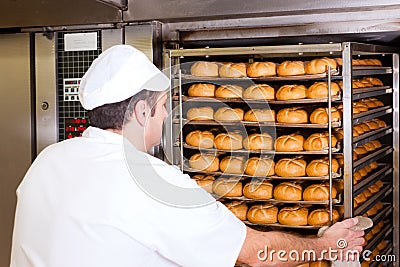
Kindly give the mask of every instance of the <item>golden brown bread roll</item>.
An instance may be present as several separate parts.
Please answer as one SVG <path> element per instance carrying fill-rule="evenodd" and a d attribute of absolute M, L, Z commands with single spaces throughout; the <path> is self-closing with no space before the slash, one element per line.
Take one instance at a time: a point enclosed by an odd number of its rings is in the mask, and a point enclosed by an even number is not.
<path fill-rule="evenodd" d="M 330 221 L 330 213 L 329 209 L 315 209 L 317 210 L 313 210 L 308 216 L 308 224 L 314 226 L 318 226 L 329 225 Z M 337 210 L 333 209 L 332 212 L 332 218 L 333 222 L 335 222 L 339 220 L 339 214 Z"/>
<path fill-rule="evenodd" d="M 309 267 L 330 267 L 331 265 L 329 261 L 317 261 L 313 262 L 310 262 Z"/>
<path fill-rule="evenodd" d="M 369 142 L 376 147 L 374 148 L 376 149 L 383 147 L 382 146 L 381 142 L 378 140 L 373 140 Z"/>
<path fill-rule="evenodd" d="M 214 120 L 219 121 L 242 121 L 244 116 L 244 112 L 243 110 L 239 108 L 221 107 L 215 112 L 214 116 Z"/>
<path fill-rule="evenodd" d="M 278 214 L 278 220 L 280 224 L 286 225 L 299 226 L 303 226 L 307 225 L 308 209 L 304 207 L 296 206 L 292 207 L 285 207 L 280 210 Z"/>
<path fill-rule="evenodd" d="M 376 207 L 376 208 L 378 211 L 382 209 L 383 207 L 383 203 L 382 202 L 378 202 L 374 207 Z"/>
<path fill-rule="evenodd" d="M 210 175 L 203 175 L 197 174 L 199 175 L 195 175 L 191 178 L 193 179 L 197 182 L 196 183 L 209 193 L 212 193 L 212 185 L 215 179 L 216 178 Z"/>
<path fill-rule="evenodd" d="M 363 169 L 359 169 L 358 172 L 362 178 L 368 175 L 368 173 L 365 168 L 361 168 Z"/>
<path fill-rule="evenodd" d="M 298 124 L 307 123 L 308 121 L 308 115 L 306 111 L 304 109 L 294 107 L 296 108 L 286 108 L 279 110 L 279 111 L 277 115 L 277 122 L 282 123 L 291 123 Z"/>
<path fill-rule="evenodd" d="M 371 130 L 375 130 L 380 128 L 378 122 L 372 120 L 364 122 Z"/>
<path fill-rule="evenodd" d="M 361 174 L 357 171 L 355 173 L 354 171 L 353 178 L 353 180 L 354 178 L 357 182 L 361 180 L 362 178 Z"/>
<path fill-rule="evenodd" d="M 272 198 L 273 194 L 273 186 L 270 182 L 262 181 L 250 181 L 252 182 L 246 184 L 243 189 L 243 195 L 248 198 L 252 199 L 263 200 L 267 200 Z"/>
<path fill-rule="evenodd" d="M 199 153 L 192 155 L 189 160 L 189 164 L 191 168 L 198 170 L 200 170 L 210 172 L 215 172 L 219 170 L 219 159 L 213 155 L 209 154 L 202 154 Z"/>
<path fill-rule="evenodd" d="M 221 133 L 216 136 L 214 141 L 216 149 L 227 150 L 237 150 L 242 149 L 242 145 L 243 139 L 242 135 L 239 133 L 232 132 L 228 133 Z"/>
<path fill-rule="evenodd" d="M 369 189 L 367 189 L 363 191 L 362 193 L 362 195 L 363 193 L 366 198 L 367 199 L 373 195 Z"/>
<path fill-rule="evenodd" d="M 373 87 L 373 85 L 369 80 L 362 78 L 364 79 L 357 80 L 360 82 L 364 84 L 366 86 L 364 87 L 370 88 L 368 87 Z"/>
<path fill-rule="evenodd" d="M 312 177 L 329 175 L 329 159 L 326 157 L 322 158 L 313 160 L 307 165 L 306 170 L 307 175 Z M 339 168 L 339 165 L 336 159 L 332 158 L 332 171 L 333 173 L 337 173 Z"/>
<path fill-rule="evenodd" d="M 197 83 L 191 85 L 188 90 L 188 95 L 191 97 L 214 97 L 215 95 L 215 90 L 216 86 L 213 84 L 201 83 Z"/>
<path fill-rule="evenodd" d="M 225 78 L 237 78 L 244 77 L 246 76 L 246 72 L 247 66 L 245 63 L 225 63 L 219 66 L 219 76 Z"/>
<path fill-rule="evenodd" d="M 308 74 L 312 75 L 315 74 L 319 74 L 327 72 L 328 68 L 329 65 L 333 71 L 335 69 L 337 68 L 337 64 L 335 60 L 330 58 L 324 57 L 325 58 L 320 58 L 311 60 L 305 67 L 305 73 Z"/>
<path fill-rule="evenodd" d="M 320 184 L 312 184 L 305 189 L 303 193 L 303 199 L 306 201 L 322 201 L 329 200 L 330 191 L 329 188 L 329 183 L 322 183 Z M 337 194 L 337 190 L 333 185 L 332 190 L 332 199 L 336 198 Z"/>
<path fill-rule="evenodd" d="M 368 106 L 364 103 L 362 101 L 358 101 L 358 102 L 353 103 L 353 109 L 354 111 L 354 108 L 358 109 L 360 113 L 368 111 Z"/>
<path fill-rule="evenodd" d="M 214 145 L 214 134 L 209 131 L 205 131 L 195 130 L 186 135 L 185 139 L 187 144 L 193 146 L 201 148 L 212 148 Z"/>
<path fill-rule="evenodd" d="M 368 187 L 368 190 L 373 194 L 374 194 L 380 191 L 380 189 L 378 185 L 374 184 L 372 184 L 372 185 Z"/>
<path fill-rule="evenodd" d="M 269 134 L 265 133 L 255 133 L 246 137 L 243 141 L 243 146 L 245 149 L 252 150 L 272 150 L 273 144 L 273 139 Z"/>
<path fill-rule="evenodd" d="M 314 133 L 307 138 L 304 143 L 304 150 L 309 151 L 315 151 L 327 149 L 329 148 L 329 135 L 328 131 L 323 133 Z M 331 141 L 331 147 L 335 147 L 337 143 L 337 138 L 333 135 L 332 134 Z"/>
<path fill-rule="evenodd" d="M 364 147 L 368 152 L 376 150 L 375 149 L 375 147 L 372 143 L 368 142 L 363 145 L 361 146 Z"/>
<path fill-rule="evenodd" d="M 302 200 L 302 195 L 303 191 L 301 185 L 296 183 L 290 182 L 282 182 L 276 186 L 273 193 L 274 197 L 277 200 L 290 201 L 298 201 Z"/>
<path fill-rule="evenodd" d="M 289 100 L 302 99 L 306 98 L 306 95 L 307 89 L 304 85 L 300 85 L 294 84 L 292 85 L 284 85 L 279 88 L 276 93 L 276 99 L 279 100 Z"/>
<path fill-rule="evenodd" d="M 229 197 L 241 197 L 242 195 L 242 188 L 243 190 L 242 183 L 238 179 L 226 178 L 219 178 L 213 182 L 212 189 L 214 193 L 220 196 Z"/>
<path fill-rule="evenodd" d="M 324 124 L 328 123 L 328 109 L 326 108 L 317 108 L 311 113 L 310 118 L 310 122 L 314 124 Z M 337 122 L 341 120 L 341 113 L 334 107 L 332 107 L 331 110 L 331 116 L 332 122 Z"/>
<path fill-rule="evenodd" d="M 277 72 L 278 76 L 292 76 L 303 75 L 305 74 L 304 63 L 305 62 L 299 61 L 283 61 L 277 68 Z"/>
<path fill-rule="evenodd" d="M 243 90 L 242 86 L 234 85 L 226 84 L 228 85 L 222 85 L 217 88 L 215 92 L 215 97 L 220 98 L 242 98 Z"/>
<path fill-rule="evenodd" d="M 369 126 L 368 125 L 364 123 L 360 123 L 359 125 L 362 129 L 364 132 L 365 134 L 365 132 L 369 132 L 370 130 Z"/>
<path fill-rule="evenodd" d="M 252 176 L 271 176 L 275 174 L 275 164 L 273 160 L 265 157 L 251 157 L 246 161 L 245 166 L 245 173 Z"/>
<path fill-rule="evenodd" d="M 373 207 L 371 208 L 364 214 L 368 217 L 370 217 L 376 215 L 378 211 L 376 208 L 377 207 Z"/>
<path fill-rule="evenodd" d="M 369 166 L 371 169 L 372 170 L 373 170 L 377 168 L 378 168 L 378 163 L 375 161 L 371 163 L 370 162 Z"/>
<path fill-rule="evenodd" d="M 353 130 L 355 133 L 356 131 L 358 135 L 364 134 L 365 131 L 364 130 L 362 126 L 358 124 L 356 125 L 354 125 Z"/>
<path fill-rule="evenodd" d="M 255 62 L 251 64 L 250 64 L 247 69 L 247 75 L 250 77 L 255 78 L 262 77 L 275 76 L 276 74 L 276 64 L 272 62 Z"/>
<path fill-rule="evenodd" d="M 363 79 L 368 81 L 372 84 L 374 85 L 372 86 L 382 86 L 384 85 L 382 81 L 379 79 L 375 77 L 364 77 Z"/>
<path fill-rule="evenodd" d="M 270 109 L 251 109 L 245 113 L 244 118 L 245 121 L 256 122 L 274 122 L 275 120 L 275 111 Z"/>
<path fill-rule="evenodd" d="M 386 248 L 387 244 L 386 240 L 382 240 L 377 246 L 377 249 L 381 251 Z"/>
<path fill-rule="evenodd" d="M 360 194 L 355 197 L 354 198 L 354 206 L 355 208 L 366 201 L 367 200 L 364 194 Z"/>
<path fill-rule="evenodd" d="M 243 157 L 231 156 L 227 156 L 222 159 L 220 163 L 220 167 L 221 171 L 225 173 L 238 174 L 243 174 L 244 168 L 244 159 Z"/>
<path fill-rule="evenodd" d="M 256 84 L 248 87 L 243 93 L 243 98 L 246 99 L 266 100 L 274 100 L 275 98 L 275 89 L 267 84 Z"/>
<path fill-rule="evenodd" d="M 305 170 L 306 168 L 306 161 L 302 159 L 292 158 L 283 158 L 278 161 L 275 166 L 275 171 L 276 175 L 284 177 L 298 177 L 305 176 L 306 172 Z"/>
<path fill-rule="evenodd" d="M 216 63 L 203 61 L 199 61 L 197 62 L 196 62 L 192 65 L 190 70 L 191 74 L 195 76 L 212 77 L 218 77 L 218 64 Z"/>
<path fill-rule="evenodd" d="M 383 180 L 378 180 L 375 184 L 381 189 L 384 185 L 382 181 Z"/>
<path fill-rule="evenodd" d="M 302 135 L 296 134 L 292 134 L 288 135 L 284 135 L 277 138 L 275 142 L 275 150 L 278 152 L 293 152 L 302 151 L 303 149 L 304 138 Z"/>
<path fill-rule="evenodd" d="M 247 219 L 247 215 L 248 207 L 244 202 L 238 201 L 230 201 L 232 202 L 225 203 L 225 206 L 239 219 L 243 221 L 244 221 Z"/>
<path fill-rule="evenodd" d="M 369 98 L 369 100 L 374 101 L 378 108 L 379 107 L 383 107 L 384 105 L 384 103 L 376 98 Z"/>
<path fill-rule="evenodd" d="M 278 209 L 277 207 L 273 205 L 268 203 L 263 203 L 265 204 L 258 204 L 254 205 L 249 209 L 247 214 L 247 218 L 251 223 L 260 224 L 268 224 L 277 223 Z"/>
<path fill-rule="evenodd" d="M 328 83 L 326 82 L 315 82 L 314 84 L 310 86 L 307 90 L 306 97 L 311 99 L 324 98 L 328 97 Z M 331 82 L 331 95 L 334 96 L 339 95 L 340 89 L 339 85 L 335 82 Z"/>
<path fill-rule="evenodd" d="M 212 108 L 210 107 L 200 107 L 198 108 L 192 108 L 188 110 L 187 115 L 187 119 L 190 120 L 212 120 L 214 116 L 214 112 Z"/>
<path fill-rule="evenodd" d="M 367 154 L 368 151 L 367 151 L 365 147 L 361 146 L 354 148 L 354 152 L 356 153 L 357 157 L 362 156 L 366 154 Z"/>

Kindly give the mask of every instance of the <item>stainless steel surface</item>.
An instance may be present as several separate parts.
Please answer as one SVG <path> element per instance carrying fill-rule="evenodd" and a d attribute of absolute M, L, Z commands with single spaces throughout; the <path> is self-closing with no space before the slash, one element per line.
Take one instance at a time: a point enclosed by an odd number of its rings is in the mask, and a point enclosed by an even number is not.
<path fill-rule="evenodd" d="M 125 44 L 134 46 L 135 47 L 144 53 L 145 53 L 148 58 L 152 61 L 153 61 L 153 25 L 152 25 L 148 23 L 147 24 L 143 24 L 128 26 L 125 27 Z"/>
<path fill-rule="evenodd" d="M 108 5 L 96 1 L 68 0 L 48 1 L 50 0 L 30 0 L 28 1 L 1 1 L 0 6 L 0 28 L 21 27 L 46 26 L 87 24 L 104 23 L 111 23 L 120 22 L 123 14 L 117 9 Z"/>
<path fill-rule="evenodd" d="M 102 51 L 104 51 L 112 46 L 120 44 L 123 44 L 123 40 L 124 36 L 123 33 L 123 29 L 106 29 L 101 31 L 101 36 L 102 40 L 101 41 L 102 47 Z"/>
<path fill-rule="evenodd" d="M 377 96 L 387 94 L 389 94 L 393 92 L 393 89 L 389 86 L 381 86 L 383 87 L 378 87 L 353 89 L 353 100 L 358 100 L 364 98 Z"/>
<path fill-rule="evenodd" d="M 103 3 L 110 6 L 120 10 L 126 10 L 128 5 L 128 0 L 95 0 L 98 2 Z"/>
<path fill-rule="evenodd" d="M 393 147 L 394 151 L 393 156 L 393 166 L 394 170 L 393 181 L 393 204 L 394 208 L 393 219 L 393 228 L 397 230 L 393 234 L 393 242 L 396 259 L 400 259 L 400 237 L 398 232 L 400 228 L 400 218 L 399 220 L 400 207 L 399 188 L 400 184 L 399 179 L 400 175 L 399 168 L 400 161 L 399 160 L 399 144 L 400 146 L 399 137 L 399 106 L 400 102 L 399 83 L 399 53 L 392 55 L 393 61 L 393 120 Z M 399 266 L 399 262 L 395 262 L 394 265 Z"/>
<path fill-rule="evenodd" d="M 16 200 L 16 189 L 29 166 L 32 160 L 32 156 L 31 145 L 32 141 L 31 128 L 31 114 L 30 71 L 29 48 L 29 34 L 6 34 L 1 36 L 0 41 L 0 81 L 2 89 L 0 92 L 1 113 L 0 111 L 0 123 L 2 126 L 0 164 L 1 177 L 0 182 L 0 193 L 1 197 L 0 208 L 0 246 L 2 251 L 0 254 L 0 266 L 9 266 L 12 233 Z"/>
<path fill-rule="evenodd" d="M 35 68 L 36 80 L 36 118 L 37 140 L 37 153 L 39 153 L 47 146 L 58 141 L 58 131 L 56 97 L 57 99 L 56 92 L 56 68 L 55 47 L 55 43 L 54 39 L 49 39 L 42 34 L 35 34 L 35 62 L 36 70 Z M 42 109 L 42 103 L 44 102 L 48 103 L 47 109 Z"/>

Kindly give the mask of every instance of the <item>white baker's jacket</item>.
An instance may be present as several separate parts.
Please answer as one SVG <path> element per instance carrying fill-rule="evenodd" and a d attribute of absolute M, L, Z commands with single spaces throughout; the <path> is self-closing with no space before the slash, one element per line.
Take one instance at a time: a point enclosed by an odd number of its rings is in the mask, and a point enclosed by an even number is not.
<path fill-rule="evenodd" d="M 37 158 L 27 173 L 17 190 L 18 197 L 12 245 L 11 267 L 97 267 L 168 266 L 219 266 L 233 266 L 245 239 L 246 231 L 244 224 L 235 217 L 225 206 L 218 202 L 198 208 L 179 208 L 166 205 L 155 200 L 142 191 L 133 180 L 125 162 L 122 146 L 123 136 L 93 127 L 89 127 L 81 137 L 68 140 L 49 146 Z M 159 173 L 168 181 L 177 181 L 188 187 L 195 186 L 189 176 L 160 160 L 136 149 L 134 153 L 142 153 L 144 157 L 148 157 Z"/>

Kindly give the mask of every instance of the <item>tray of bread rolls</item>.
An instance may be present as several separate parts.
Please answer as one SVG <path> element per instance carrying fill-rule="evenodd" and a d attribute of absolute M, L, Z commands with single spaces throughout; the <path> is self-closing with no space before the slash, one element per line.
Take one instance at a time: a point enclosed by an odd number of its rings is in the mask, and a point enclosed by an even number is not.
<path fill-rule="evenodd" d="M 374 206 L 380 201 L 390 194 L 393 190 L 391 184 L 389 183 L 383 183 L 383 185 L 380 189 L 377 184 L 372 185 L 366 190 L 359 194 L 354 197 L 354 206 L 355 210 L 354 213 L 356 215 L 362 215 L 372 208 Z M 377 190 L 379 190 L 378 192 L 372 193 L 373 192 Z M 371 187 L 374 191 L 369 190 Z"/>
<path fill-rule="evenodd" d="M 393 147 L 389 145 L 380 145 L 382 146 L 371 151 L 364 148 L 370 145 L 372 141 L 369 141 L 369 142 L 359 147 L 354 148 L 353 159 L 354 159 L 353 166 L 354 170 L 357 171 L 362 168 L 363 168 L 373 162 L 380 159 L 393 152 Z M 369 149 L 372 149 L 372 145 L 371 148 Z"/>
<path fill-rule="evenodd" d="M 385 226 L 381 227 L 380 226 L 380 231 L 374 235 L 371 239 L 365 242 L 366 244 L 363 248 L 364 250 L 368 250 L 372 252 L 373 253 L 369 256 L 372 258 L 380 254 L 380 252 L 384 250 L 387 246 L 388 245 L 386 240 L 385 239 L 392 233 L 393 229 L 392 225 L 391 225 L 390 221 L 386 221 L 386 222 Z"/>
<path fill-rule="evenodd" d="M 369 186 L 377 179 L 382 179 L 387 176 L 391 174 L 393 170 L 391 166 L 389 164 L 379 163 L 378 164 L 376 161 L 371 163 L 363 168 L 358 170 L 353 173 L 353 192 L 357 192 L 364 189 Z"/>

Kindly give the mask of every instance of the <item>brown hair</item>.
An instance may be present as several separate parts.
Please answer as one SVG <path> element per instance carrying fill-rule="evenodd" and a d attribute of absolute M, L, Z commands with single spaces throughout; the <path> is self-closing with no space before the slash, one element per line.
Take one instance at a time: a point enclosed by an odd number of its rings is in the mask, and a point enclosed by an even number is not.
<path fill-rule="evenodd" d="M 157 101 L 162 91 L 156 91 L 142 90 L 142 91 L 131 97 L 120 102 L 106 104 L 88 111 L 89 125 L 102 129 L 110 129 L 121 130 L 124 122 L 125 116 L 126 115 L 130 116 L 132 114 L 133 110 L 136 105 L 140 100 L 144 100 L 148 103 L 151 108 L 151 116 L 154 116 Z"/>

